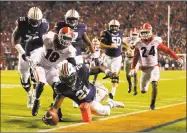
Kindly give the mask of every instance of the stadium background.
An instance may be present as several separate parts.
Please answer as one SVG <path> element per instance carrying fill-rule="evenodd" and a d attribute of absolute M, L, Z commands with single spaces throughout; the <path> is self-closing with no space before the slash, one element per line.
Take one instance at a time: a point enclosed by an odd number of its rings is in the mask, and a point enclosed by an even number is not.
<path fill-rule="evenodd" d="M 170 5 L 171 9 L 170 45 L 170 48 L 178 54 L 186 53 L 186 28 L 187 24 L 186 17 L 186 2 L 184 1 L 177 2 L 171 1 L 164 2 L 160 1 L 155 2 L 153 1 L 139 1 L 141 2 L 135 1 L 130 2 L 126 1 L 105 2 L 100 1 L 94 2 L 84 2 L 76 1 L 78 2 L 64 1 L 66 2 L 58 1 L 52 1 L 34 2 L 30 1 L 24 2 L 25 1 L 13 2 L 9 1 L 3 2 L 1 0 L 1 19 L 0 29 L 1 47 L 1 53 L 0 57 L 1 65 L 0 64 L 1 69 L 16 69 L 17 63 L 17 52 L 14 47 L 11 43 L 11 36 L 12 32 L 15 27 L 15 21 L 21 16 L 25 16 L 29 8 L 33 6 L 37 6 L 41 9 L 43 13 L 45 18 L 49 21 L 50 25 L 50 30 L 52 29 L 56 21 L 64 19 L 64 15 L 69 9 L 74 8 L 78 11 L 81 17 L 80 22 L 86 23 L 88 27 L 87 32 L 91 39 L 95 36 L 99 36 L 100 31 L 107 27 L 110 20 L 115 19 L 120 20 L 121 28 L 125 30 L 125 34 L 127 35 L 130 28 L 134 27 L 138 27 L 145 22 L 149 22 L 153 26 L 153 30 L 156 35 L 161 36 L 167 45 L 167 16 L 168 11 L 167 6 Z M 162 67 L 168 61 L 171 67 L 173 61 L 169 58 L 161 54 L 159 59 Z"/>
<path fill-rule="evenodd" d="M 11 43 L 11 36 L 12 32 L 15 27 L 15 20 L 21 16 L 25 16 L 30 7 L 35 6 L 39 7 L 43 11 L 44 17 L 50 22 L 50 29 L 53 28 L 55 21 L 62 20 L 67 10 L 74 8 L 78 11 L 81 17 L 80 21 L 86 23 L 88 27 L 87 33 L 91 39 L 95 36 L 99 36 L 100 31 L 105 28 L 110 20 L 115 18 L 121 23 L 121 27 L 127 33 L 133 26 L 138 27 L 145 22 L 148 22 L 152 24 L 154 33 L 162 37 L 167 45 L 167 16 L 168 11 L 167 6 L 170 5 L 171 11 L 170 48 L 176 52 L 177 54 L 186 53 L 186 29 L 187 25 L 186 12 L 186 2 L 175 2 L 171 1 L 165 2 L 155 2 L 151 1 L 147 2 L 131 2 L 125 1 L 109 2 L 64 2 L 46 1 L 41 2 L 23 1 L 16 2 L 6 1 L 7 2 L 0 1 L 1 16 L 0 31 L 1 53 L 0 58 L 1 64 L 0 68 L 8 70 L 9 71 L 1 71 L 1 131 L 6 132 L 20 132 L 49 131 L 55 131 L 54 127 L 49 127 L 42 123 L 41 119 L 52 101 L 52 91 L 50 87 L 46 86 L 43 96 L 41 98 L 42 106 L 39 115 L 36 117 L 32 117 L 30 109 L 26 109 L 26 104 L 27 96 L 20 84 L 19 75 L 17 70 L 9 70 L 12 69 L 17 69 L 17 51 Z M 78 127 L 73 127 L 67 128 L 70 125 L 76 124 L 81 121 L 80 110 L 72 108 L 72 101 L 68 99 L 63 103 L 63 113 L 65 122 L 59 123 L 58 128 L 67 127 L 64 129 L 60 129 L 60 131 L 94 131 L 92 132 L 101 131 L 109 132 L 114 131 L 132 132 L 141 131 L 164 132 L 186 132 L 186 71 L 161 71 L 161 78 L 159 82 L 159 91 L 157 105 L 158 110 L 154 111 L 149 111 L 148 109 L 151 96 L 151 87 L 146 95 L 140 94 L 138 87 L 138 94 L 135 98 L 132 94 L 127 93 L 127 82 L 125 79 L 125 72 L 121 70 L 120 77 L 120 84 L 116 94 L 116 100 L 122 101 L 127 107 L 123 109 L 113 109 L 110 117 L 106 117 L 107 121 L 101 121 L 105 117 L 94 116 L 95 123 L 91 126 L 89 124 Z M 101 80 L 104 75 L 100 74 L 99 77 L 99 81 L 102 81 L 104 85 L 110 89 L 110 80 Z M 161 53 L 160 58 L 160 63 L 166 61 L 166 58 L 171 62 L 170 58 L 163 56 Z M 143 111 L 148 111 L 142 114 L 136 112 L 140 112 Z M 118 116 L 118 118 L 110 119 L 110 118 Z M 141 127 L 144 123 L 147 127 Z M 98 128 L 96 130 L 92 129 L 94 127 Z M 169 106 L 173 106 L 170 108 L 166 108 Z M 138 80 L 140 76 L 138 73 Z"/>

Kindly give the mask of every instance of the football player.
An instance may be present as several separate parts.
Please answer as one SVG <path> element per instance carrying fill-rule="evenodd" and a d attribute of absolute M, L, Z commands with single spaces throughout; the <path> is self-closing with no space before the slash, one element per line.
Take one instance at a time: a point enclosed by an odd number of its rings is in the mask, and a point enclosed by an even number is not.
<path fill-rule="evenodd" d="M 121 68 L 122 56 L 121 57 L 122 51 L 122 44 L 124 44 L 122 37 L 123 37 L 123 32 L 120 28 L 120 23 L 116 20 L 114 19 L 109 22 L 109 29 L 105 30 L 101 32 L 101 41 L 100 45 L 101 49 L 104 49 L 105 51 L 104 63 L 102 63 L 112 71 L 110 72 L 114 72 L 115 74 L 112 79 L 112 86 L 111 93 L 109 93 L 110 98 L 113 99 L 114 96 L 119 82 L 119 73 Z"/>
<path fill-rule="evenodd" d="M 125 37 L 123 38 L 127 45 L 128 46 L 124 48 L 126 48 L 125 57 L 124 64 L 125 66 L 126 78 L 128 82 L 128 93 L 130 93 L 132 89 L 132 87 L 131 76 L 129 76 L 130 68 L 131 70 L 132 59 L 134 55 L 134 50 L 135 46 L 134 45 L 135 41 L 138 41 L 139 37 L 139 32 L 137 28 L 132 28 L 130 31 L 130 35 L 129 37 Z M 139 66 L 137 64 L 136 69 L 136 70 L 133 77 L 134 77 L 134 95 L 137 95 L 137 74 Z"/>
<path fill-rule="evenodd" d="M 84 122 L 88 122 L 92 121 L 92 117 L 91 114 L 93 113 L 99 115 L 106 116 L 110 115 L 111 108 L 118 107 L 124 108 L 124 104 L 120 102 L 114 101 L 111 99 L 108 100 L 106 105 L 102 105 L 100 102 L 107 94 L 107 90 L 106 93 L 102 93 L 102 89 L 106 90 L 105 88 L 101 87 L 102 88 L 97 88 L 92 84 L 89 81 L 89 77 L 91 74 L 95 74 L 101 72 L 105 72 L 107 76 L 112 77 L 113 73 L 110 72 L 110 70 L 100 66 L 101 67 L 91 67 L 90 70 L 83 64 L 78 64 L 74 68 L 72 64 L 67 62 L 63 62 L 62 65 L 59 65 L 60 69 L 59 68 L 60 74 L 60 81 L 55 83 L 54 84 L 54 88 L 57 94 L 54 105 L 52 106 L 50 110 L 54 110 L 56 113 L 62 102 L 65 96 L 77 102 L 78 104 L 82 114 L 82 121 Z M 45 124 L 49 124 L 53 117 L 49 117 L 45 115 L 42 119 Z M 101 90 L 100 94 L 96 94 L 100 92 Z"/>
<path fill-rule="evenodd" d="M 95 52 L 93 57 L 91 57 L 92 61 L 91 59 L 90 66 L 99 66 L 101 64 L 100 61 L 101 51 L 100 46 L 100 42 L 97 37 L 94 37 L 92 40 L 92 42 Z M 93 84 L 95 85 L 98 75 L 97 73 L 95 76 L 94 74 Z"/>
<path fill-rule="evenodd" d="M 38 55 L 37 59 L 32 61 L 35 66 L 34 68 L 37 76 L 36 95 L 36 100 L 35 98 L 34 104 L 32 110 L 32 115 L 35 116 L 38 114 L 38 110 L 40 106 L 40 97 L 43 91 L 44 86 L 46 82 L 53 87 L 52 85 L 58 78 L 56 80 L 56 77 L 52 78 L 52 74 L 53 76 L 55 73 L 55 66 L 60 62 L 67 59 L 68 57 L 68 61 L 75 65 L 75 60 L 73 60 L 76 51 L 74 47 L 71 44 L 74 34 L 72 30 L 68 27 L 63 27 L 59 32 L 59 34 L 57 34 L 51 31 L 47 33 L 47 34 L 43 36 L 43 40 L 44 46 L 43 44 L 42 50 L 43 50 L 40 55 Z M 26 46 L 26 49 L 33 46 L 29 43 L 27 44 L 30 44 Z M 30 52 L 26 53 L 28 59 L 30 60 L 29 56 L 28 58 L 29 53 Z"/>
<path fill-rule="evenodd" d="M 140 38 L 142 39 L 135 43 L 135 50 L 132 65 L 129 75 L 134 75 L 135 71 L 135 67 L 139 59 L 140 56 L 141 58 L 141 68 L 142 72 L 140 80 L 140 85 L 141 93 L 146 93 L 148 89 L 150 81 L 152 84 L 152 96 L 151 100 L 150 109 L 153 110 L 155 109 L 155 104 L 157 95 L 158 87 L 158 83 L 160 75 L 159 65 L 158 60 L 158 50 L 160 50 L 165 53 L 168 54 L 174 59 L 178 61 L 178 63 L 182 64 L 183 62 L 183 60 L 178 57 L 175 53 L 164 44 L 163 43 L 162 38 L 157 36 L 154 36 L 152 32 L 152 27 L 149 23 L 145 23 L 141 26 L 140 31 Z"/>
<path fill-rule="evenodd" d="M 57 34 L 61 28 L 66 26 L 71 28 L 72 29 L 74 33 L 74 37 L 72 43 L 72 44 L 76 50 L 76 57 L 75 57 L 77 62 L 75 63 L 82 63 L 84 62 L 82 57 L 82 53 L 86 51 L 84 43 L 88 46 L 91 53 L 94 53 L 94 50 L 93 45 L 88 36 L 86 31 L 87 29 L 87 28 L 86 24 L 82 23 L 79 23 L 80 16 L 78 12 L 74 9 L 71 9 L 67 11 L 64 17 L 64 20 L 66 21 L 60 21 L 55 23 L 54 30 Z M 73 103 L 73 107 L 77 108 L 79 106 L 75 103 Z"/>
<path fill-rule="evenodd" d="M 82 23 L 79 23 L 79 19 L 80 19 L 79 13 L 75 10 L 73 9 L 71 9 L 67 11 L 64 17 L 65 21 L 66 22 L 62 21 L 56 22 L 55 26 L 54 27 L 54 31 L 58 33 L 58 32 L 61 28 L 66 26 L 71 28 L 73 30 L 74 34 L 75 35 L 73 39 L 72 44 L 75 48 L 76 50 L 76 54 L 77 56 L 82 55 L 82 52 L 85 52 L 85 48 L 84 43 L 89 47 L 90 52 L 93 53 L 94 53 L 94 50 L 93 45 L 88 36 L 86 32 L 87 28 L 86 24 Z M 81 59 L 80 63 L 84 62 L 82 61 L 82 57 L 80 57 Z M 84 42 L 83 44 L 83 40 Z"/>
<path fill-rule="evenodd" d="M 46 33 L 48 31 L 49 25 L 47 21 L 43 17 L 42 11 L 37 7 L 34 7 L 30 8 L 26 17 L 20 17 L 20 18 L 16 20 L 16 27 L 13 32 L 12 37 L 12 42 L 17 50 L 19 54 L 18 69 L 18 70 L 20 74 L 20 78 L 22 86 L 28 94 L 28 98 L 27 107 L 32 109 L 34 97 L 34 94 L 31 89 L 30 76 L 31 75 L 31 79 L 34 83 L 33 88 L 35 88 L 36 82 L 31 71 L 31 74 L 30 73 L 30 69 L 29 65 L 27 61 L 25 61 L 25 46 L 30 40 L 32 45 L 33 45 L 31 50 L 32 52 L 32 56 L 31 56 L 33 60 L 36 58 L 37 58 L 38 54 L 41 49 L 36 49 L 43 45 L 42 40 L 42 35 Z"/>

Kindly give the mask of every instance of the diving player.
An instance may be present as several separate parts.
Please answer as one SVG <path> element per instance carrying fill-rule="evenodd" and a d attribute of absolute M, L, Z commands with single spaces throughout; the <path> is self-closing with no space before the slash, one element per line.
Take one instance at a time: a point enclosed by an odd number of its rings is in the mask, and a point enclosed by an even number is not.
<path fill-rule="evenodd" d="M 55 92 L 57 93 L 57 97 L 56 97 L 54 105 L 52 106 L 50 110 L 55 110 L 56 113 L 59 107 L 60 107 L 64 97 L 67 97 L 75 101 L 79 105 L 82 115 L 82 121 L 84 122 L 88 122 L 92 121 L 92 118 L 91 113 L 94 113 L 98 115 L 106 116 L 110 115 L 111 108 L 118 107 L 124 108 L 124 104 L 120 102 L 114 101 L 111 99 L 108 100 L 106 105 L 105 106 L 100 103 L 101 99 L 103 99 L 104 98 L 106 93 L 102 95 L 97 94 L 96 90 L 98 91 L 96 87 L 92 84 L 89 81 L 89 77 L 91 74 L 95 74 L 101 72 L 105 72 L 107 76 L 112 77 L 113 73 L 110 72 L 110 70 L 100 66 L 101 67 L 95 67 L 90 68 L 90 70 L 83 64 L 79 64 L 74 67 L 70 63 L 66 62 L 63 62 L 62 65 L 59 65 L 60 81 L 54 83 Z M 45 115 L 42 119 L 45 124 L 50 124 L 50 122 L 52 118 Z"/>
<path fill-rule="evenodd" d="M 43 17 L 42 11 L 37 7 L 34 7 L 30 8 L 26 17 L 20 17 L 16 22 L 16 27 L 13 32 L 12 37 L 12 42 L 17 50 L 19 54 L 18 69 L 18 70 L 20 74 L 20 78 L 22 86 L 28 94 L 28 99 L 27 106 L 28 108 L 32 108 L 34 99 L 35 98 L 34 93 L 31 89 L 30 76 L 31 74 L 31 80 L 34 82 L 33 87 L 34 89 L 36 85 L 36 83 L 35 79 L 34 79 L 28 63 L 29 62 L 25 61 L 25 46 L 30 40 L 30 42 L 32 46 L 31 52 L 32 50 L 31 57 L 34 61 L 35 60 L 40 52 L 41 49 L 37 49 L 43 45 L 42 40 L 42 35 L 43 35 L 48 32 L 49 26 L 49 25 L 47 21 Z"/>

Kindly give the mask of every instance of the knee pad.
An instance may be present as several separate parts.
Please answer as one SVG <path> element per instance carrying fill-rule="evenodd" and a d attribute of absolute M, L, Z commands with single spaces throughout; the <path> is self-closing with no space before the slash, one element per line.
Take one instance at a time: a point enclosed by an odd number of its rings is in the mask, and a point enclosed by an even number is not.
<path fill-rule="evenodd" d="M 144 90 L 142 90 L 141 93 L 143 93 L 143 94 L 147 92 Z"/>
<path fill-rule="evenodd" d="M 29 77 L 26 83 L 24 83 L 24 81 L 20 78 L 21 83 L 23 88 L 28 92 L 29 91 L 31 86 L 30 80 Z"/>
<path fill-rule="evenodd" d="M 116 73 L 115 72 L 111 80 L 112 83 L 119 83 L 119 75 Z"/>

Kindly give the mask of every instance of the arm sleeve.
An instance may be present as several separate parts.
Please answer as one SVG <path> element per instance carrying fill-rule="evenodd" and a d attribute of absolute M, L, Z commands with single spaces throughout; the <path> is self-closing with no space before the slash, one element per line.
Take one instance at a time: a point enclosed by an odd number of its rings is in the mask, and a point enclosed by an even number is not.
<path fill-rule="evenodd" d="M 158 49 L 164 52 L 165 53 L 170 55 L 173 59 L 177 60 L 179 58 L 175 53 L 175 52 L 166 46 L 162 43 L 161 42 L 158 46 Z"/>

